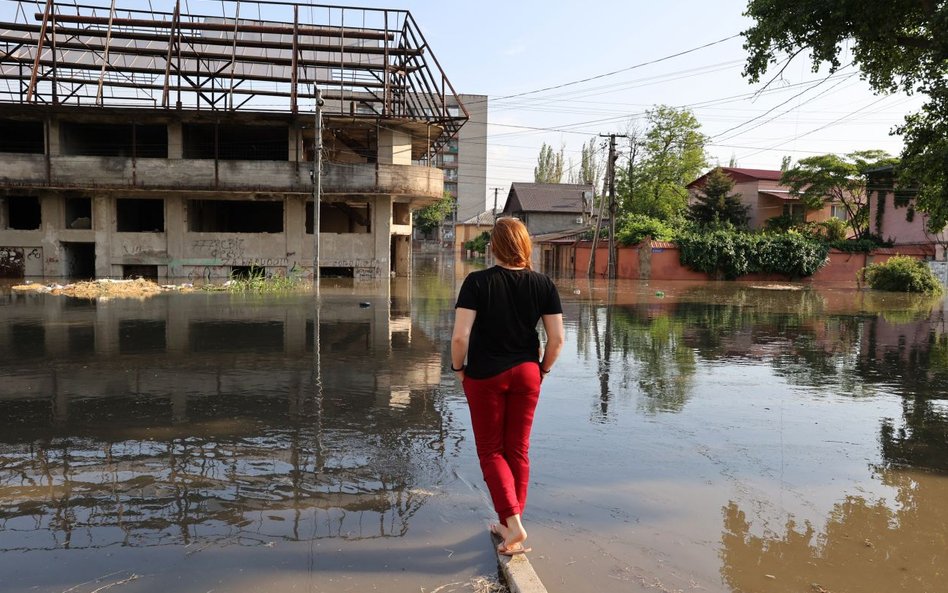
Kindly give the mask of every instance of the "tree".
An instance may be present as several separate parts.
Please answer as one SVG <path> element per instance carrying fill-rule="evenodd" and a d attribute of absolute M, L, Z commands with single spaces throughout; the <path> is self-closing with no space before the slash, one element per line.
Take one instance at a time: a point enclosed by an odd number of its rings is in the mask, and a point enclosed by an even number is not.
<path fill-rule="evenodd" d="M 562 147 L 558 153 L 554 153 L 553 148 L 544 142 L 539 153 L 537 166 L 534 171 L 535 182 L 540 183 L 560 183 L 563 176 L 564 152 Z"/>
<path fill-rule="evenodd" d="M 688 194 L 686 185 L 697 177 L 706 165 L 705 144 L 708 138 L 700 133 L 700 124 L 691 111 L 665 106 L 658 106 L 646 112 L 646 129 L 641 133 L 632 135 L 632 153 L 627 168 L 620 168 L 617 177 L 617 193 L 621 201 L 622 213 L 643 214 L 665 220 L 683 213 L 687 208 Z"/>
<path fill-rule="evenodd" d="M 708 175 L 701 194 L 696 196 L 696 201 L 689 206 L 688 219 L 701 224 L 729 223 L 739 228 L 747 226 L 749 207 L 744 205 L 740 199 L 741 194 L 731 194 L 735 183 L 720 167 L 716 167 Z"/>
<path fill-rule="evenodd" d="M 895 162 L 890 156 L 882 150 L 867 150 L 851 153 L 842 157 L 832 154 L 809 157 L 799 160 L 796 165 L 782 172 L 781 183 L 789 187 L 791 195 L 799 198 L 807 210 L 818 210 L 823 208 L 827 202 L 841 204 L 847 212 L 847 222 L 855 236 L 865 236 L 869 231 L 868 208 L 866 197 L 866 170 Z"/>
<path fill-rule="evenodd" d="M 599 154 L 596 147 L 596 138 L 592 137 L 589 142 L 583 144 L 581 156 L 580 169 L 578 182 L 587 185 L 592 185 L 595 192 L 602 177 L 604 170 L 604 162 L 599 158 Z"/>
<path fill-rule="evenodd" d="M 948 76 L 948 3 L 942 0 L 838 0 L 831 2 L 820 0 L 750 0 L 745 14 L 756 22 L 743 34 L 748 55 L 743 74 L 754 83 L 780 62 L 784 64 L 773 78 L 779 76 L 796 55 L 808 50 L 814 71 L 824 63 L 829 64 L 830 73 L 840 69 L 844 51 L 850 52 L 852 60 L 877 92 L 903 91 L 925 93 L 930 99 L 919 113 L 908 116 L 905 124 L 896 130 L 904 139 L 899 179 L 901 185 L 918 187 L 917 207 L 929 214 L 929 231 L 941 231 L 948 222 Z"/>
<path fill-rule="evenodd" d="M 902 185 L 917 188 L 915 206 L 928 214 L 928 231 L 936 235 L 948 225 L 948 91 L 940 91 L 932 97 L 932 101 L 919 113 L 913 114 L 906 118 L 906 124 L 898 128 L 897 132 L 903 136 L 904 144 L 899 170 Z"/>
<path fill-rule="evenodd" d="M 436 202 L 414 212 L 414 224 L 422 233 L 427 234 L 436 229 L 453 210 L 455 202 L 451 194 L 446 192 L 442 198 Z"/>

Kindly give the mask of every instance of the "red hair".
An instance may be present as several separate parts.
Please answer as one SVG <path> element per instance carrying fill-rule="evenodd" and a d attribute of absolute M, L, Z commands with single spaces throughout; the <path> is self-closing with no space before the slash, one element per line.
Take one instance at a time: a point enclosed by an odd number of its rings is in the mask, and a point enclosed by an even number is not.
<path fill-rule="evenodd" d="M 491 248 L 494 255 L 500 262 L 511 267 L 523 267 L 531 270 L 532 241 L 525 226 L 520 220 L 515 218 L 505 217 L 496 220 L 491 235 Z"/>

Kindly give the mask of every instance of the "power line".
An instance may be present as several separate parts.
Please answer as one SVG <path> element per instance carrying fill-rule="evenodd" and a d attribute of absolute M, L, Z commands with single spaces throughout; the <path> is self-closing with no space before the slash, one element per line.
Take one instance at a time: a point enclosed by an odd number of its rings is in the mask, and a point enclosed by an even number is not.
<path fill-rule="evenodd" d="M 640 63 L 614 71 L 551 86 L 499 97 L 495 97 L 492 101 L 499 101 L 524 96 L 571 86 L 611 76 L 665 61 L 691 53 L 740 37 L 739 33 L 709 43 L 655 59 Z M 482 101 L 476 101 L 469 104 L 474 104 Z"/>

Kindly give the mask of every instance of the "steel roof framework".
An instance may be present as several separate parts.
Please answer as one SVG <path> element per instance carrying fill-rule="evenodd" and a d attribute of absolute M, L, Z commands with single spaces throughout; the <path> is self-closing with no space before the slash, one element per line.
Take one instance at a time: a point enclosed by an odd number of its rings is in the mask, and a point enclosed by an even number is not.
<path fill-rule="evenodd" d="M 409 11 L 308 4 L 266 0 L 176 0 L 172 12 L 118 7 L 115 0 L 100 4 L 49 0 L 11 0 L 17 4 L 15 22 L 0 22 L 0 102 L 57 105 L 119 106 L 226 111 L 271 111 L 296 113 L 313 110 L 317 87 L 325 103 L 323 114 L 389 121 L 405 120 L 437 126 L 431 146 L 435 152 L 454 135 L 469 116 Z M 206 10 L 190 11 L 192 5 Z"/>

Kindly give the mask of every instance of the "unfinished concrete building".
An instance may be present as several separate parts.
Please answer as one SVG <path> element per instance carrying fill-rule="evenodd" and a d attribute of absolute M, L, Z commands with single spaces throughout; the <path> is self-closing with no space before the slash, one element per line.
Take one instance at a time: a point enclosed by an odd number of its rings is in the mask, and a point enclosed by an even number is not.
<path fill-rule="evenodd" d="M 12 1 L 16 13 L 0 21 L 0 276 L 224 278 L 256 266 L 270 274 L 312 274 L 317 252 L 321 273 L 359 278 L 409 274 L 411 254 L 411 212 L 443 197 L 443 175 L 430 158 L 455 136 L 468 115 L 409 12 L 255 0 L 159 4 L 169 12 L 117 7 L 115 2 Z M 322 130 L 321 168 L 314 176 L 317 126 Z"/>

